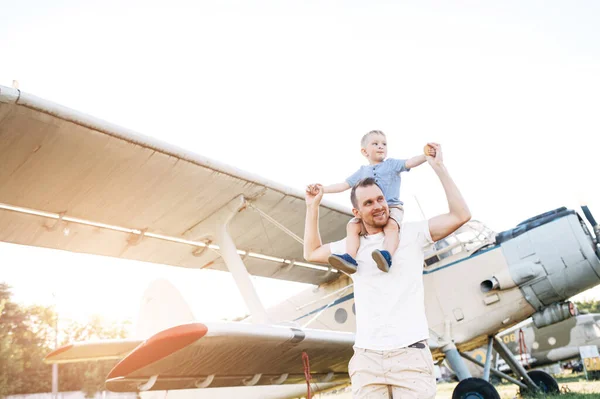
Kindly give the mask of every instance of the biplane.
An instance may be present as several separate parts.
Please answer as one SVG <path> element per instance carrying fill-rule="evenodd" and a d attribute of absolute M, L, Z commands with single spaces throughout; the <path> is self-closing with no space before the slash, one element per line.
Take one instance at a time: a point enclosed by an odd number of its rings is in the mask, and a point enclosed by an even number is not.
<path fill-rule="evenodd" d="M 67 344 L 46 356 L 48 364 L 103 359 L 121 359 L 107 377 L 106 386 L 113 391 L 144 391 L 299 384 L 306 380 L 302 354 L 308 354 L 312 379 L 324 387 L 348 382 L 347 364 L 353 352 L 354 310 L 351 278 L 325 265 L 306 262 L 302 257 L 302 238 L 305 214 L 304 191 L 288 187 L 14 89 L 0 86 L 0 241 L 189 268 L 222 270 L 231 273 L 251 315 L 241 322 L 205 322 L 173 318 L 170 324 L 160 323 L 162 329 L 139 339 Z M 512 229 L 497 234 L 474 219 L 428 249 L 423 267 L 427 317 L 430 330 L 430 344 L 435 360 L 447 359 L 461 380 L 454 394 L 496 392 L 488 382 L 490 373 L 497 374 L 532 392 L 548 385 L 538 375 L 530 376 L 512 357 L 496 334 L 531 316 L 545 326 L 573 317 L 575 309 L 566 299 L 600 283 L 599 228 L 588 209 L 584 207 L 592 232 L 577 211 L 561 208 L 530 218 Z M 270 309 L 264 308 L 251 281 L 250 275 L 307 283 L 314 286 Z M 484 364 L 484 378 L 472 378 L 464 362 L 472 361 L 465 352 L 483 345 L 494 350 L 514 369 L 514 378 Z M 324 243 L 342 239 L 351 209 L 324 201 L 320 213 L 321 233 Z"/>

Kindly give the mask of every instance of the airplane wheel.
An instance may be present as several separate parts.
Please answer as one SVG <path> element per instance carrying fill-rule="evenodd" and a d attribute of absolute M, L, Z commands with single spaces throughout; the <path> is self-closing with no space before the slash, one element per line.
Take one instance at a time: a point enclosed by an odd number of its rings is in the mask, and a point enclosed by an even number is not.
<path fill-rule="evenodd" d="M 453 392 L 452 399 L 500 399 L 500 395 L 492 384 L 480 378 L 468 378 L 459 382 Z"/>
<path fill-rule="evenodd" d="M 540 389 L 544 393 L 559 393 L 560 391 L 557 381 L 549 374 L 543 371 L 539 370 L 534 370 L 527 373 L 528 375 L 533 381 Z M 520 392 L 522 396 L 528 395 L 531 393 L 530 390 L 521 388 Z"/>

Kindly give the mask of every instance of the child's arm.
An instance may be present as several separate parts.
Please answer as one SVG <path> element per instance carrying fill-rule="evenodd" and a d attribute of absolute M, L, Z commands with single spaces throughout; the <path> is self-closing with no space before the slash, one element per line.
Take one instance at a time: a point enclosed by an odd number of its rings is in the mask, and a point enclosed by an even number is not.
<path fill-rule="evenodd" d="M 309 184 L 306 190 L 314 195 L 318 193 L 317 187 L 321 187 L 324 193 L 337 193 L 345 191 L 349 189 L 350 187 L 349 183 L 345 182 L 334 184 L 327 186 L 323 186 L 320 184 Z"/>
<path fill-rule="evenodd" d="M 359 168 L 358 170 L 344 181 L 343 182 L 325 186 L 318 184 L 311 184 L 306 189 L 314 195 L 317 195 L 318 191 L 317 187 L 320 187 L 323 191 L 323 193 L 339 193 L 345 191 L 349 189 L 360 180 L 361 176 L 361 169 Z"/>
<path fill-rule="evenodd" d="M 422 155 L 415 156 L 411 158 L 406 161 L 405 166 L 408 169 L 410 169 L 420 165 L 426 162 L 426 158 L 424 154 L 420 154 Z"/>
<path fill-rule="evenodd" d="M 329 185 L 330 186 L 325 186 L 323 187 L 324 193 L 339 193 L 347 190 L 351 188 L 349 183 L 345 182 Z"/>

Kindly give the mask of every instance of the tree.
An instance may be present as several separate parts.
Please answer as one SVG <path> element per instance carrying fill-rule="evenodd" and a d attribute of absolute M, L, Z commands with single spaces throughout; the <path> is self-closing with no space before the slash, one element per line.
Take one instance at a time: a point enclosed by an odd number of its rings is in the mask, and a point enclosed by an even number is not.
<path fill-rule="evenodd" d="M 43 358 L 50 348 L 47 344 L 49 327 L 48 320 L 52 320 L 52 314 L 44 308 L 38 306 L 22 307 L 11 301 L 12 294 L 8 285 L 0 282 L 0 396 L 32 392 L 48 392 L 51 387 L 51 369 L 42 362 Z"/>
<path fill-rule="evenodd" d="M 594 300 L 583 300 L 585 301 L 575 302 L 574 303 L 576 306 L 580 313 L 600 313 L 600 301 Z"/>
<path fill-rule="evenodd" d="M 93 397 L 96 392 L 104 390 L 105 386 L 105 379 L 109 372 L 116 364 L 117 360 L 104 360 L 100 361 L 68 364 L 61 365 L 59 368 L 59 391 L 65 391 L 82 390 L 86 393 L 86 397 Z M 105 322 L 100 316 L 93 316 L 85 323 L 81 323 L 72 321 L 62 330 L 63 338 L 61 345 L 69 343 L 93 340 L 106 339 L 126 338 L 128 332 L 129 322 L 115 323 L 110 324 Z"/>
<path fill-rule="evenodd" d="M 8 285 L 0 282 L 0 397 L 15 394 L 46 392 L 51 391 L 51 366 L 43 362 L 44 357 L 54 349 L 56 313 L 52 308 L 38 305 L 22 306 L 12 302 L 12 294 Z M 103 389 L 106 376 L 117 361 L 98 361 L 63 365 L 59 366 L 59 391 L 84 390 L 88 397 Z M 125 338 L 130 322 L 116 323 L 108 323 L 98 316 L 93 316 L 86 323 L 70 322 L 61 329 L 62 340 L 61 345 L 78 341 L 97 339 Z"/>

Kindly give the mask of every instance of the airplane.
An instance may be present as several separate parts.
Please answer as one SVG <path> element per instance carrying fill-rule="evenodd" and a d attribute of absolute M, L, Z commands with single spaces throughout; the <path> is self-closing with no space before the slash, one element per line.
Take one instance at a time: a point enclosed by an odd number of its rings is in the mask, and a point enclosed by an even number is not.
<path fill-rule="evenodd" d="M 183 389 L 301 384 L 307 379 L 323 384 L 340 384 L 349 382 L 347 364 L 353 352 L 355 322 L 351 278 L 329 266 L 303 261 L 302 248 L 305 208 L 303 191 L 285 186 L 15 89 L 0 86 L 0 241 L 183 267 L 229 271 L 250 311 L 250 317 L 240 322 L 192 322 L 167 326 L 141 339 L 76 343 L 55 350 L 46 357 L 48 364 L 101 359 L 122 359 L 107 376 L 106 385 L 110 391 L 167 391 Z M 492 371 L 530 392 L 557 386 L 551 375 L 527 372 L 511 355 L 498 333 L 532 316 L 541 325 L 550 325 L 575 316 L 576 309 L 567 299 L 600 283 L 599 228 L 587 206 L 582 208 L 593 234 L 577 211 L 561 208 L 532 217 L 509 230 L 497 234 L 475 219 L 428 249 L 423 267 L 426 312 L 430 331 L 429 343 L 436 362 L 446 358 L 461 380 L 454 392 L 455 397 L 500 397 L 488 378 Z M 315 286 L 266 311 L 252 283 L 251 275 L 307 283 Z M 344 238 L 346 221 L 352 216 L 350 209 L 324 200 L 319 211 L 322 241 L 331 242 Z M 489 354 L 493 347 L 510 366 L 517 379 L 490 368 L 492 356 L 487 356 L 483 378 L 472 378 L 465 364 L 465 352 L 486 344 Z"/>
<path fill-rule="evenodd" d="M 521 363 L 525 367 L 541 367 L 581 357 L 579 347 L 591 345 L 600 346 L 600 314 L 580 314 L 572 318 L 541 328 L 536 327 L 535 323 L 530 319 L 497 335 L 505 343 L 516 361 Z M 484 346 L 466 353 L 480 362 L 484 363 L 486 354 Z M 482 376 L 482 368 L 470 362 L 469 369 L 472 375 Z M 499 358 L 496 366 L 500 371 L 508 370 L 508 366 Z"/>

